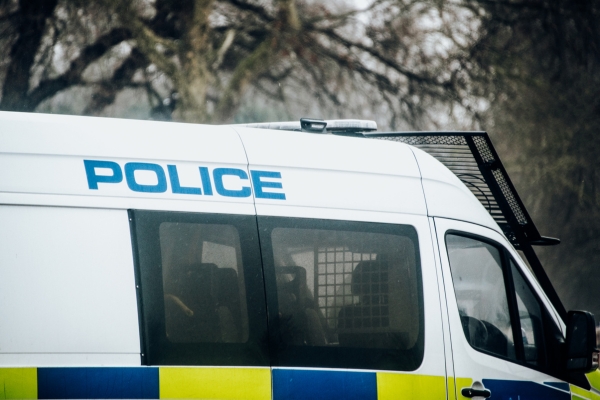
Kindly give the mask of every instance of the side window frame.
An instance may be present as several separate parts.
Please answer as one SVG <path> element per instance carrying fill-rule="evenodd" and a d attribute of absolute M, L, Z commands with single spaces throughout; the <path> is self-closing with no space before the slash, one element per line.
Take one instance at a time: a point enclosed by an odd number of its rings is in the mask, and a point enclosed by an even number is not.
<path fill-rule="evenodd" d="M 269 366 L 267 331 L 268 331 L 261 258 L 255 216 L 161 211 L 129 210 L 137 289 L 142 365 L 174 365 L 253 366 Z M 232 225 L 238 230 L 243 262 L 248 320 L 248 340 L 244 343 L 179 343 L 169 342 L 165 334 L 166 325 L 161 251 L 160 247 L 159 226 L 164 222 L 199 223 Z"/>
<path fill-rule="evenodd" d="M 528 279 L 523 273 L 515 260 L 507 254 L 508 256 L 508 270 L 510 270 L 512 280 L 511 281 L 514 291 L 515 302 L 517 303 L 517 291 L 515 285 L 515 279 L 512 273 L 512 269 L 511 262 L 523 281 L 540 308 L 541 318 L 541 336 L 538 332 L 536 339 L 536 348 L 539 343 L 542 353 L 540 361 L 542 364 L 542 368 L 548 368 L 548 358 L 546 333 L 548 316 L 549 312 L 535 291 Z M 518 318 L 520 330 L 524 328 L 521 325 L 521 317 L 518 308 L 518 304 L 515 304 L 516 310 L 516 317 Z M 523 350 L 523 359 L 527 365 L 532 365 L 527 363 L 523 340 L 520 340 L 521 346 Z"/>
<path fill-rule="evenodd" d="M 550 360 L 548 356 L 548 339 L 551 335 L 554 336 L 561 330 L 557 327 L 552 330 L 557 332 L 548 332 L 551 328 L 550 324 L 555 325 L 550 313 L 552 312 L 542 300 L 526 274 L 524 274 L 521 267 L 505 246 L 487 237 L 463 231 L 450 229 L 445 232 L 444 237 L 446 249 L 448 250 L 447 240 L 446 239 L 448 235 L 452 235 L 465 237 L 485 243 L 498 249 L 500 253 L 502 264 L 502 269 L 510 317 L 516 356 L 516 360 L 503 357 L 494 353 L 472 347 L 476 351 L 507 361 L 551 375 L 564 380 L 565 378 L 560 372 L 557 365 L 553 365 L 552 361 L 560 361 L 558 360 Z M 526 362 L 525 357 L 525 353 L 521 330 L 521 324 L 518 307 L 516 290 L 510 264 L 511 260 L 519 271 L 528 288 L 539 305 L 542 311 L 543 320 L 542 323 L 543 351 L 544 353 L 542 359 L 543 365 L 537 366 Z"/>
<path fill-rule="evenodd" d="M 307 218 L 259 216 L 258 222 L 264 268 L 267 301 L 269 316 L 269 339 L 272 365 L 279 367 L 338 368 L 363 370 L 367 369 L 405 371 L 413 371 L 419 368 L 423 361 L 425 352 L 425 318 L 422 269 L 421 265 L 420 246 L 416 229 L 410 225 L 405 225 L 339 220 L 322 220 Z M 272 243 L 270 235 L 275 228 L 321 229 L 340 230 L 349 230 L 359 225 L 369 228 L 361 232 L 369 232 L 414 235 L 415 256 L 417 265 L 416 277 L 417 289 L 417 294 L 419 301 L 419 332 L 414 354 L 393 366 L 383 366 L 374 361 L 381 357 L 384 352 L 389 352 L 389 349 L 341 347 L 304 346 L 286 345 L 282 339 L 280 333 L 278 310 L 277 285 Z"/>

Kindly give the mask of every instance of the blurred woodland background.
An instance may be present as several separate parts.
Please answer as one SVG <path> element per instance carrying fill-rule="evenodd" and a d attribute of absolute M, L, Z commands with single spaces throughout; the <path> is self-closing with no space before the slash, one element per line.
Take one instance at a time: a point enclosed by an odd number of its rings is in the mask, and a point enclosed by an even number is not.
<path fill-rule="evenodd" d="M 600 318 L 600 168 L 600 60 L 600 2 L 596 0 L 324 0 L 0 0 L 0 109 L 208 123 L 253 122 L 272 120 L 296 120 L 304 116 L 319 118 L 359 118 L 376 120 L 381 130 L 476 129 L 488 131 L 541 234 L 561 238 L 560 246 L 536 249 L 567 309 L 588 309 Z"/>

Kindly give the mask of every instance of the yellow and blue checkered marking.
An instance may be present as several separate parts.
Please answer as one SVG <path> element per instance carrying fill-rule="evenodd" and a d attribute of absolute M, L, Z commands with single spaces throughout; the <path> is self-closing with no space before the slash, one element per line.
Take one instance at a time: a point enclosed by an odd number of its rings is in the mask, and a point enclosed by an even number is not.
<path fill-rule="evenodd" d="M 401 394 L 420 399 L 447 399 L 447 385 L 450 398 L 455 398 L 453 377 L 447 381 L 445 377 L 389 372 L 369 372 L 345 370 L 322 370 L 283 368 L 275 368 L 272 372 L 269 368 L 221 367 L 47 367 L 43 368 L 0 368 L 0 399 L 202 399 L 255 400 L 298 400 L 302 399 L 327 400 L 394 400 Z M 539 398 L 560 400 L 572 398 L 600 400 L 600 395 L 564 383 L 546 382 L 542 384 L 533 382 L 484 379 L 484 386 L 491 390 L 493 398 L 507 398 L 519 395 L 521 399 Z M 457 397 L 461 399 L 460 388 L 470 386 L 471 381 L 458 378 L 457 383 Z"/>
<path fill-rule="evenodd" d="M 389 372 L 370 372 L 321 370 L 273 369 L 273 400 L 298 400 L 303 399 L 326 400 L 388 400 L 397 399 L 399 394 L 409 395 L 413 398 L 427 400 L 432 399 L 446 399 L 446 377 Z"/>
<path fill-rule="evenodd" d="M 164 399 L 210 399 L 247 400 L 285 400 L 303 399 L 328 400 L 347 399 L 384 400 L 396 398 L 399 393 L 410 394 L 420 399 L 435 399 L 446 398 L 446 378 L 400 373 L 321 370 L 276 368 L 271 372 L 270 368 L 217 367 L 47 367 L 43 368 L 0 368 L 0 399 Z"/>
<path fill-rule="evenodd" d="M 271 398 L 271 376 L 269 368 L 211 368 L 151 367 L 50 367 L 46 368 L 0 368 L 0 399 L 157 399 L 162 398 L 183 399 L 267 400 Z"/>

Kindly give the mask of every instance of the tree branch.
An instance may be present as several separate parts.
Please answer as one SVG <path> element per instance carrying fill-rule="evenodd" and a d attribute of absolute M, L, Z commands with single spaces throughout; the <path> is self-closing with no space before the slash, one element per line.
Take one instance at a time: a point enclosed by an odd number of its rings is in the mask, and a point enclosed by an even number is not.
<path fill-rule="evenodd" d="M 248 3 L 241 0 L 228 0 L 229 3 L 233 5 L 237 8 L 241 10 L 250 11 L 261 18 L 267 22 L 272 22 L 276 19 L 270 15 L 263 7 Z"/>
<path fill-rule="evenodd" d="M 111 79 L 101 83 L 93 95 L 91 101 L 84 110 L 84 114 L 91 115 L 97 115 L 108 106 L 113 103 L 118 93 L 126 87 L 132 87 L 131 81 L 136 71 L 141 68 L 145 68 L 149 63 L 148 59 L 136 48 L 133 48 L 128 58 L 122 63 L 120 67 L 116 69 Z"/>
<path fill-rule="evenodd" d="M 354 42 L 339 35 L 334 31 L 328 28 L 322 29 L 324 28 L 313 27 L 314 30 L 323 34 L 341 44 L 348 49 L 352 48 L 356 48 L 372 56 L 386 66 L 414 81 L 422 83 L 426 83 L 438 85 L 439 83 L 433 78 L 421 76 L 400 66 L 397 62 L 385 56 L 373 48 L 358 42 Z"/>
<path fill-rule="evenodd" d="M 270 40 L 266 40 L 258 46 L 258 48 L 241 62 L 239 64 L 233 73 L 233 75 L 216 108 L 215 113 L 217 120 L 224 121 L 231 117 L 237 105 L 240 101 L 241 94 L 253 78 L 269 67 L 269 62 L 274 51 Z"/>
<path fill-rule="evenodd" d="M 81 82 L 81 75 L 88 65 L 102 57 L 110 48 L 122 42 L 131 38 L 131 32 L 125 28 L 117 28 L 98 38 L 96 42 L 84 48 L 76 59 L 72 61 L 68 70 L 58 77 L 42 81 L 29 95 L 26 101 L 27 108 L 32 111 L 43 101 L 70 86 Z"/>

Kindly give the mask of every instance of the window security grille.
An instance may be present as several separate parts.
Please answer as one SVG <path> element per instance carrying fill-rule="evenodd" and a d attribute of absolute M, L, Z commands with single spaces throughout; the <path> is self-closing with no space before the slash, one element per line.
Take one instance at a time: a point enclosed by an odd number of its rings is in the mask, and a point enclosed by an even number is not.
<path fill-rule="evenodd" d="M 550 245 L 559 243 L 558 239 L 548 238 L 541 236 L 519 197 L 486 132 L 405 132 L 401 133 L 373 133 L 364 135 L 373 138 L 402 142 L 413 146 L 425 151 L 440 161 L 454 173 L 471 191 L 488 211 L 501 228 L 516 249 L 522 249 L 522 244 L 526 242 L 532 245 Z"/>
<path fill-rule="evenodd" d="M 352 273 L 359 262 L 375 260 L 377 254 L 361 253 L 355 253 L 344 247 L 319 247 L 315 253 L 315 265 L 317 265 L 315 280 L 316 295 L 318 306 L 323 314 L 326 318 L 328 327 L 332 329 L 336 329 L 339 323 L 338 318 L 339 311 L 342 306 L 352 304 L 357 302 L 356 295 L 352 294 Z M 373 316 L 364 316 L 365 327 L 378 322 L 373 320 Z M 346 322 L 352 324 L 351 320 Z"/>

